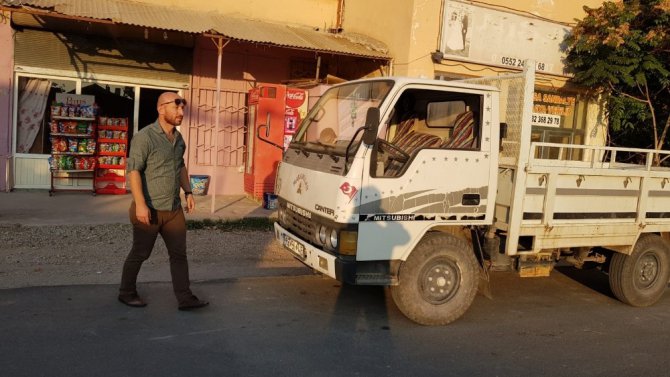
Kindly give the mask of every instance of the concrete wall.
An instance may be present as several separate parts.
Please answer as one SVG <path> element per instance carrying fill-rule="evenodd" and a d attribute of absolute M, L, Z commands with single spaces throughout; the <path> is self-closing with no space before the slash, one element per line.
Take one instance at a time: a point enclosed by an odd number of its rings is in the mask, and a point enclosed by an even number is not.
<path fill-rule="evenodd" d="M 433 64 L 430 53 L 438 49 L 438 45 L 444 0 L 367 0 L 346 2 L 343 27 L 345 31 L 365 34 L 378 39 L 389 46 L 391 55 L 394 59 L 394 74 L 401 76 L 424 77 L 432 78 L 437 70 L 447 70 L 466 75 L 473 75 L 472 71 L 465 70 L 460 67 L 440 67 Z M 483 6 L 492 4 L 491 8 L 503 11 L 513 11 L 521 15 L 534 15 L 546 18 L 552 21 L 573 23 L 584 16 L 583 6 L 596 7 L 602 5 L 602 0 L 584 0 L 577 2 L 553 0 L 492 0 L 484 2 L 472 1 L 472 5 Z M 483 71 L 480 75 L 495 74 L 493 71 L 487 72 Z M 474 67 L 479 70 L 484 67 Z"/>
<path fill-rule="evenodd" d="M 0 191 L 8 190 L 8 184 L 7 180 L 9 157 L 11 155 L 12 125 L 12 115 L 11 106 L 12 102 L 13 68 L 13 37 L 12 30 L 9 23 L 9 14 L 5 12 L 0 12 L 0 51 L 4 51 L 0 55 Z"/>
<path fill-rule="evenodd" d="M 603 0 L 583 0 L 577 1 L 555 0 L 487 0 L 486 3 L 523 11 L 559 22 L 574 23 L 574 19 L 580 19 L 584 16 L 583 7 L 587 6 L 591 8 L 596 8 L 603 4 Z"/>
<path fill-rule="evenodd" d="M 216 11 L 223 14 L 252 19 L 269 20 L 289 24 L 297 24 L 323 28 L 335 27 L 337 19 L 338 0 L 283 0 L 279 2 L 275 0 L 221 0 L 213 1 L 191 0 L 137 0 L 142 2 L 179 8 L 186 8 Z"/>

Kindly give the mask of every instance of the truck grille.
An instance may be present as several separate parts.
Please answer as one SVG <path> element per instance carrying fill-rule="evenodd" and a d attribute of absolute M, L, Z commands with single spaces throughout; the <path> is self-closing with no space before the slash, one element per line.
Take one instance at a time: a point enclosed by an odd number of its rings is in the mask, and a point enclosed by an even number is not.
<path fill-rule="evenodd" d="M 297 235 L 304 240 L 311 243 L 315 240 L 316 231 L 316 224 L 312 220 L 287 209 L 285 205 L 282 205 L 285 214 L 280 224 L 286 229 Z"/>

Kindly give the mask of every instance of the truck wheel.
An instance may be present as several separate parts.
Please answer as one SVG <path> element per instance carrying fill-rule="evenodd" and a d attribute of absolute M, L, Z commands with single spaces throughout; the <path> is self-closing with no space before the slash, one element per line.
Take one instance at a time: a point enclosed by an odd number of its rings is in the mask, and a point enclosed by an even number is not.
<path fill-rule="evenodd" d="M 416 247 L 405 262 L 401 265 L 399 273 L 399 284 L 390 288 L 392 297 L 400 311 L 411 320 L 423 325 L 445 325 L 459 318 L 471 306 L 477 291 L 479 266 L 472 249 L 465 241 L 450 235 L 441 233 L 433 233 L 426 236 Z"/>
<path fill-rule="evenodd" d="M 641 307 L 650 306 L 656 303 L 662 296 L 670 278 L 670 247 L 660 236 L 652 234 L 641 235 L 636 244 L 631 255 L 617 253 L 613 255 L 609 269 L 609 281 L 611 289 L 616 297 L 623 302 L 632 306 Z"/>

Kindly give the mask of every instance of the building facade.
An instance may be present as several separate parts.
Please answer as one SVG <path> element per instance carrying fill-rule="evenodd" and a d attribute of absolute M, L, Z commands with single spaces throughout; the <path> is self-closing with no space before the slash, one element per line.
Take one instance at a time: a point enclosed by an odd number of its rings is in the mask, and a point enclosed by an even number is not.
<path fill-rule="evenodd" d="M 216 183 L 215 194 L 243 194 L 243 173 L 248 151 L 247 97 L 250 89 L 266 82 L 310 89 L 316 98 L 329 83 L 365 77 L 391 75 L 444 79 L 448 80 L 518 72 L 526 59 L 534 60 L 538 72 L 536 82 L 533 141 L 604 145 L 606 132 L 602 104 L 587 100 L 580 89 L 571 85 L 562 64 L 561 43 L 576 19 L 584 16 L 582 6 L 599 7 L 601 0 L 584 0 L 580 3 L 545 0 L 491 0 L 486 2 L 459 0 L 377 0 L 357 1 L 335 0 L 288 0 L 279 8 L 273 0 L 242 2 L 230 0 L 205 3 L 196 0 L 90 1 L 0 1 L 0 47 L 11 53 L 0 55 L 0 190 L 19 188 L 46 188 L 50 187 L 48 162 L 50 141 L 45 120 L 28 134 L 18 115 L 31 102 L 28 88 L 41 84 L 48 104 L 58 92 L 94 95 L 103 116 L 129 119 L 129 137 L 154 119 L 156 97 L 165 89 L 178 92 L 190 101 L 181 130 L 189 146 L 187 161 L 191 174 L 208 174 Z M 65 187 L 78 184 L 76 180 L 58 182 Z"/>

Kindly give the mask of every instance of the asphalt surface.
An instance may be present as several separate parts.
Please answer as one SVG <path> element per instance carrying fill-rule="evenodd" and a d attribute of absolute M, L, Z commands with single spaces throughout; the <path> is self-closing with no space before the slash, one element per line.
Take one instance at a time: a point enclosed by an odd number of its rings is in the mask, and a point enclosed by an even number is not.
<path fill-rule="evenodd" d="M 150 305 L 142 309 L 130 308 L 116 302 L 116 286 L 104 285 L 45 287 L 0 290 L 0 371 L 6 376 L 398 376 L 666 376 L 670 367 L 668 352 L 670 344 L 670 293 L 654 307 L 642 309 L 626 306 L 611 297 L 601 274 L 587 271 L 568 276 L 559 272 L 545 279 L 522 279 L 511 273 L 494 273 L 493 278 L 493 300 L 478 295 L 472 307 L 461 319 L 445 327 L 423 327 L 410 322 L 398 312 L 385 289 L 380 287 L 349 287 L 320 276 L 251 278 L 220 280 L 194 284 L 196 294 L 211 301 L 211 306 L 195 312 L 179 312 L 169 283 L 144 283 L 138 288 Z"/>

